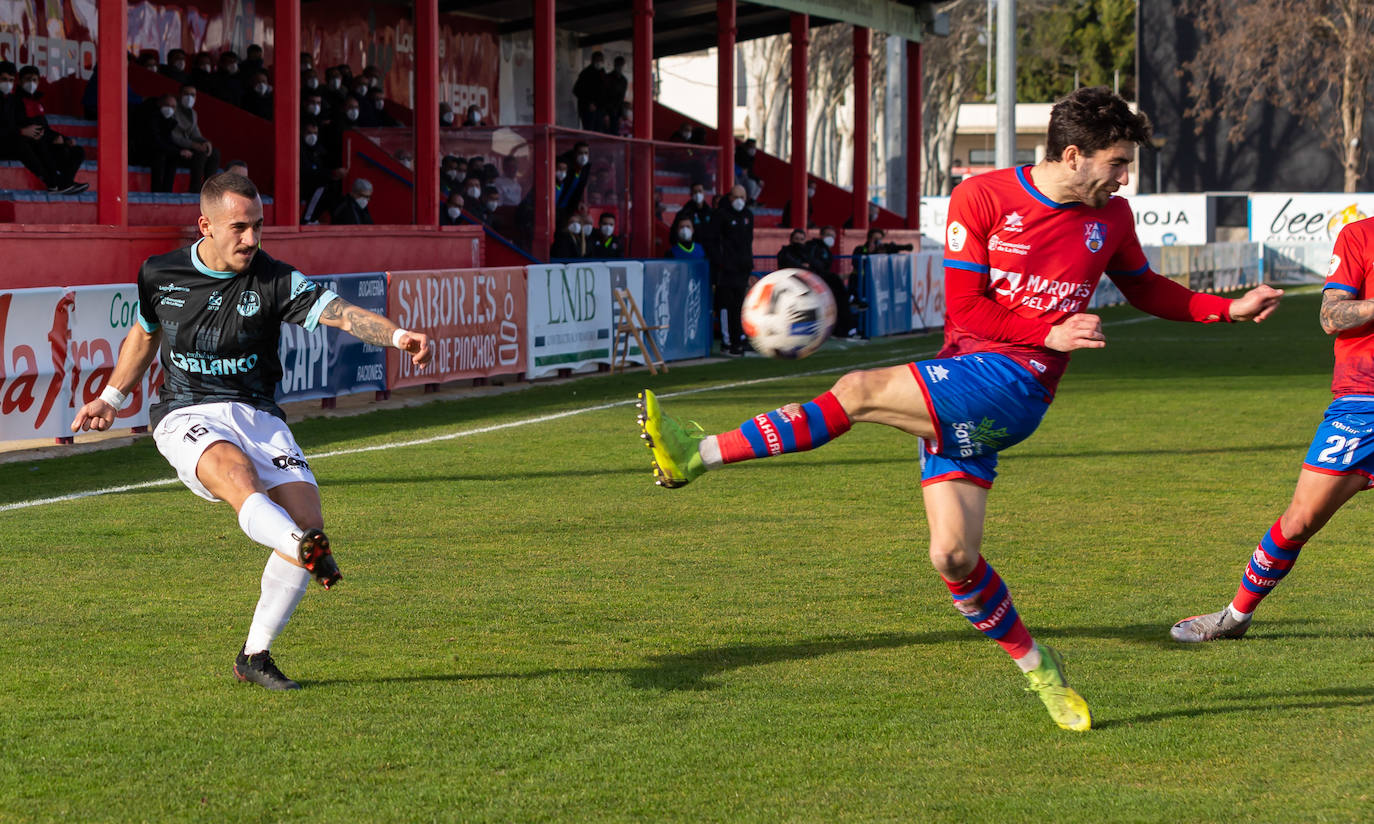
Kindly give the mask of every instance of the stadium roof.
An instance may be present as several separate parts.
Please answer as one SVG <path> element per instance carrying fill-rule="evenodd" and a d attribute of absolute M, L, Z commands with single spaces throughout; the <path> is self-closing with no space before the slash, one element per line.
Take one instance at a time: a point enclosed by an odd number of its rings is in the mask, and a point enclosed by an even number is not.
<path fill-rule="evenodd" d="M 812 27 L 838 22 L 861 25 L 919 40 L 923 32 L 930 32 L 937 3 L 924 0 L 774 0 L 770 3 L 738 2 L 736 14 L 737 42 L 790 32 L 790 13 L 801 12 L 812 14 Z M 654 54 L 655 58 L 707 49 L 717 44 L 717 0 L 654 0 Z M 557 0 L 557 28 L 579 34 L 578 46 L 587 47 L 633 39 L 633 15 L 628 0 Z M 533 0 L 440 0 L 440 11 L 465 14 L 495 21 L 503 34 L 533 29 Z"/>

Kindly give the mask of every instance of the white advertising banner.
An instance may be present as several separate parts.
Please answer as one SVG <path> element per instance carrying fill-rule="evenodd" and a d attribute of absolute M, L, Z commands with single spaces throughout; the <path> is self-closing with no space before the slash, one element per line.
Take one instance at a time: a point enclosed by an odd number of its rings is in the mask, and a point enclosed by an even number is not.
<path fill-rule="evenodd" d="M 612 328 L 610 270 L 605 264 L 585 263 L 534 265 L 528 267 L 528 322 L 529 358 L 528 377 L 534 378 L 556 373 L 560 369 L 578 369 L 593 364 L 611 362 Z"/>
<path fill-rule="evenodd" d="M 913 256 L 910 289 L 911 311 L 911 329 L 928 331 L 943 328 L 945 311 L 943 252 L 918 252 Z"/>
<path fill-rule="evenodd" d="M 1249 198 L 1250 241 L 1276 246 L 1308 244 L 1324 244 L 1329 250 L 1344 225 L 1374 215 L 1374 193 L 1328 193 L 1300 194 L 1252 194 Z"/>
<path fill-rule="evenodd" d="M 919 226 L 923 236 L 923 246 L 931 245 L 942 248 L 945 241 L 945 232 L 950 198 L 946 196 L 927 196 L 920 199 Z"/>
<path fill-rule="evenodd" d="M 1137 235 L 1142 245 L 1166 246 L 1173 245 L 1200 245 L 1209 242 L 1211 223 L 1208 196 L 1203 194 L 1156 194 L 1134 196 L 1128 199 L 1134 215 Z"/>

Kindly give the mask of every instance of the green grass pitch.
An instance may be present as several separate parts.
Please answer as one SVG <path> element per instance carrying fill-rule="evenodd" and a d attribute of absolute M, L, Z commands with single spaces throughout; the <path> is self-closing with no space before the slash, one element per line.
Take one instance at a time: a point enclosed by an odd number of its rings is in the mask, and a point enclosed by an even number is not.
<path fill-rule="evenodd" d="M 1273 822 L 1369 820 L 1374 811 L 1374 620 L 1367 501 L 1357 497 L 1314 542 L 1241 641 L 1182 648 L 1166 638 L 1174 620 L 1225 605 L 1256 542 L 1286 505 L 1308 440 L 1328 400 L 1331 353 L 1313 294 L 1291 295 L 1269 323 L 1236 327 L 1164 323 L 1123 307 L 1105 311 L 1108 348 L 1078 354 L 1039 433 L 1003 455 L 983 551 L 1005 578 L 1032 633 L 1065 652 L 1071 680 L 1093 707 L 1098 728 L 1083 735 L 1058 730 L 1005 655 L 958 616 L 928 562 L 914 438 L 864 426 L 821 450 L 733 467 L 673 492 L 653 486 L 630 402 L 642 385 L 664 393 L 666 410 L 719 432 L 758 412 L 819 395 L 844 369 L 931 356 L 938 339 L 912 336 L 854 347 L 834 342 L 803 363 L 748 360 L 673 369 L 667 376 L 603 376 L 494 396 L 294 425 L 321 481 L 326 518 L 346 580 L 331 593 L 313 586 L 273 653 L 306 690 L 277 695 L 233 681 L 229 667 L 248 626 L 266 553 L 241 535 L 231 511 L 171 484 L 0 513 L 0 821 L 836 821 Z M 0 468 L 0 505 L 172 476 L 150 441 L 114 451 Z M 484 430 L 423 445 L 323 456 L 328 452 Z"/>

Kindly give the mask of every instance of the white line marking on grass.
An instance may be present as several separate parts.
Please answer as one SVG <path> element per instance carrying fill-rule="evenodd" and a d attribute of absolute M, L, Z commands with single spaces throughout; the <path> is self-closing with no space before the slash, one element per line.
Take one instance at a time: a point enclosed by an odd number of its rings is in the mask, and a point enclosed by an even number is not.
<path fill-rule="evenodd" d="M 336 450 L 307 456 L 312 460 L 424 445 L 553 421 L 585 413 L 599 411 L 632 404 L 635 400 L 626 400 L 568 410 L 561 412 L 417 439 Z M 796 373 L 710 385 L 661 394 L 661 398 L 673 398 L 791 379 L 812 377 L 835 372 L 898 364 L 934 355 L 938 350 L 918 352 L 894 361 L 890 358 L 862 363 Z M 10 511 L 112 494 L 178 484 L 178 479 L 161 479 L 138 483 L 77 492 L 61 496 L 23 501 L 0 505 L 0 512 Z M 1148 314 L 1106 324 L 1110 326 L 1123 325 L 1158 319 Z"/>
<path fill-rule="evenodd" d="M 556 413 L 411 440 L 343 449 L 308 455 L 310 460 L 359 454 L 429 444 L 544 423 L 582 414 L 634 404 L 634 400 L 630 399 L 568 410 Z M 846 371 L 893 363 L 892 358 L 870 362 L 706 386 L 660 394 L 665 399 L 783 380 L 811 377 L 839 371 Z M 16 510 L 112 494 L 179 484 L 177 479 L 156 480 L 84 491 L 53 497 L 16 502 L 0 505 L 0 512 Z M 935 354 L 931 351 L 917 353 L 910 357 L 919 358 Z"/>

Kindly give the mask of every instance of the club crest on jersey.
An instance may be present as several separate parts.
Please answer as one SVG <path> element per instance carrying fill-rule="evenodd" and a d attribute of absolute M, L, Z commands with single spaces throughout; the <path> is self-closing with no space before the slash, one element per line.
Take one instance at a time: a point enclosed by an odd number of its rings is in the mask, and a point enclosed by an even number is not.
<path fill-rule="evenodd" d="M 1334 253 L 1330 259 L 1328 269 L 1326 274 L 1326 278 L 1329 279 L 1335 275 L 1339 269 L 1342 261 L 1339 255 L 1334 255 Z"/>
<path fill-rule="evenodd" d="M 255 291 L 247 290 L 241 296 L 237 308 L 238 313 L 244 317 L 250 317 L 258 313 L 261 307 L 261 301 L 259 296 Z"/>
<path fill-rule="evenodd" d="M 1084 241 L 1086 246 L 1090 251 L 1095 253 L 1101 250 L 1105 244 L 1105 240 L 1107 231 L 1107 227 L 1105 223 L 1098 221 L 1089 221 L 1084 224 Z"/>
<path fill-rule="evenodd" d="M 219 292 L 215 292 L 207 299 L 207 309 L 210 311 L 216 311 L 220 309 L 222 305 L 223 297 Z"/>

